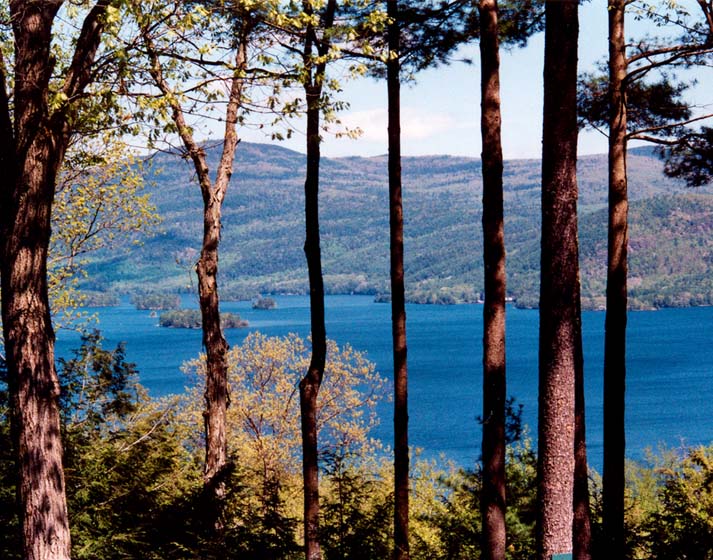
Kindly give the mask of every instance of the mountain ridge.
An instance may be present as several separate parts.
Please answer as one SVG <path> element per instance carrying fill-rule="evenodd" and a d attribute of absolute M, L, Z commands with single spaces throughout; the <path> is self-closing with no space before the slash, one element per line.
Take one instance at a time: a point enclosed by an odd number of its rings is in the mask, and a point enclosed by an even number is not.
<path fill-rule="evenodd" d="M 223 299 L 250 298 L 259 293 L 307 293 L 307 276 L 302 247 L 304 232 L 303 203 L 304 155 L 277 145 L 241 143 L 236 154 L 233 179 L 225 199 L 219 280 Z M 482 236 L 479 225 L 482 188 L 479 158 L 441 155 L 403 157 L 406 275 L 409 301 L 449 303 L 478 300 L 482 290 Z M 713 196 L 710 189 L 690 191 L 662 174 L 662 164 L 647 147 L 630 150 L 631 247 L 632 307 L 655 307 L 663 305 L 696 305 L 713 303 L 713 287 L 705 276 L 713 265 L 713 236 L 708 227 L 709 212 L 713 212 Z M 388 193 L 386 156 L 352 157 L 322 158 L 321 215 L 323 266 L 327 293 L 382 293 L 388 291 Z M 175 156 L 157 153 L 154 164 L 163 168 L 152 196 L 164 220 L 163 231 L 135 249 L 94 256 L 88 266 L 90 279 L 83 287 L 123 293 L 145 291 L 147 283 L 159 291 L 190 291 L 189 272 L 200 250 L 202 203 L 190 164 Z M 540 161 L 535 159 L 507 160 L 504 167 L 506 245 L 508 252 L 508 295 L 524 306 L 536 305 L 539 277 Z M 580 156 L 579 161 L 582 283 L 584 306 L 600 309 L 603 301 L 606 237 L 607 155 Z M 704 221 L 693 233 L 677 227 L 681 214 Z M 655 260 L 646 251 L 652 247 L 651 235 L 659 233 Z M 209 166 L 215 168 L 217 149 L 208 149 Z M 684 303 L 674 290 L 690 293 L 690 299 Z M 683 250 L 691 259 L 674 258 Z M 670 239 L 659 234 L 670 231 Z"/>

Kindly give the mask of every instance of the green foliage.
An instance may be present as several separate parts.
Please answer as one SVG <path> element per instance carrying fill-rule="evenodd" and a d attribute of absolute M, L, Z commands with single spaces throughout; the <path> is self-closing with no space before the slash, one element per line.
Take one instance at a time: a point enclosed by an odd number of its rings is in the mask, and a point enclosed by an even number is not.
<path fill-rule="evenodd" d="M 226 474 L 225 541 L 207 541 L 202 489 L 201 386 L 182 397 L 153 400 L 136 382 L 136 367 L 126 362 L 123 348 L 103 350 L 99 334 L 85 335 L 82 346 L 59 365 L 67 492 L 73 533 L 73 558 L 219 559 L 226 558 L 292 560 L 300 557 L 301 482 L 299 472 L 299 428 L 295 386 L 308 360 L 306 345 L 294 336 L 276 340 L 253 334 L 242 347 L 231 350 L 231 396 L 229 439 L 233 466 Z M 392 466 L 382 449 L 368 438 L 374 404 L 383 391 L 383 382 L 359 353 L 332 345 L 320 411 L 322 476 L 322 541 L 326 560 L 359 558 L 381 560 L 391 551 Z M 713 524 L 713 450 L 713 446 L 661 452 L 644 463 L 627 464 L 627 559 L 710 558 Z M 480 558 L 480 471 L 464 471 L 414 458 L 411 500 L 413 560 L 444 560 Z M 520 424 L 520 409 L 509 401 L 507 466 L 508 494 L 508 559 L 533 557 L 536 504 L 536 456 L 526 432 Z M 5 379 L 0 381 L 0 557 L 20 559 L 14 480 Z M 592 502 L 594 546 L 601 554 L 601 481 L 592 473 Z"/>
<path fill-rule="evenodd" d="M 657 498 L 656 508 L 647 515 L 635 529 L 640 539 L 644 534 L 648 537 L 640 548 L 639 557 L 645 554 L 649 557 L 665 560 L 671 560 L 685 558 L 698 558 L 703 559 L 713 557 L 713 542 L 711 538 L 713 531 L 713 447 L 698 447 L 684 450 L 682 454 L 666 453 L 656 466 Z"/>
<path fill-rule="evenodd" d="M 82 298 L 81 305 L 84 307 L 109 307 L 118 306 L 120 302 L 119 297 L 113 293 L 109 292 L 92 290 L 82 290 Z"/>
<path fill-rule="evenodd" d="M 202 325 L 202 318 L 201 311 L 196 309 L 181 309 L 163 312 L 159 317 L 159 326 L 163 327 L 178 328 L 200 329 Z M 248 326 L 248 321 L 241 319 L 239 315 L 232 313 L 220 313 L 221 329 L 240 328 L 244 328 Z"/>
<path fill-rule="evenodd" d="M 648 131 L 649 135 L 667 137 L 682 129 L 673 125 L 689 118 L 691 111 L 683 97 L 690 84 L 681 83 L 677 84 L 664 77 L 655 82 L 633 81 L 627 85 L 627 118 L 628 128 L 633 135 L 640 130 Z M 578 99 L 578 115 L 581 126 L 601 130 L 608 129 L 610 106 L 608 91 L 608 78 L 603 75 L 585 75 L 579 80 Z"/>
<path fill-rule="evenodd" d="M 666 161 L 664 171 L 667 176 L 685 180 L 688 186 L 699 187 L 713 182 L 713 128 L 707 127 L 702 127 L 698 132 L 689 132 L 681 137 L 679 142 L 670 147 L 664 149 L 660 152 Z"/>
<path fill-rule="evenodd" d="M 349 560 L 355 558 L 367 560 L 377 560 L 389 557 L 393 546 L 391 531 L 393 515 L 393 505 L 392 494 L 386 490 L 386 482 L 380 473 L 369 472 L 364 466 L 363 458 L 337 453 L 324 453 L 322 457 L 326 491 L 321 504 L 321 545 L 327 560 Z"/>
<path fill-rule="evenodd" d="M 155 234 L 160 219 L 145 187 L 146 170 L 140 160 L 134 157 L 125 144 L 109 134 L 105 134 L 98 138 L 84 138 L 72 145 L 59 175 L 52 214 L 52 233 L 48 266 L 48 281 L 54 321 L 61 326 L 75 325 L 77 319 L 76 308 L 90 305 L 90 301 L 78 288 L 78 284 L 87 277 L 86 264 L 88 256 L 98 251 L 109 251 L 116 257 L 118 252 L 125 252 L 140 243 L 140 236 Z"/>
<path fill-rule="evenodd" d="M 21 540 L 20 535 L 21 531 L 17 514 L 16 487 L 16 466 L 13 451 L 13 446 L 10 429 L 9 408 L 9 397 L 7 389 L 7 370 L 3 361 L 0 365 L 0 557 L 10 560 L 20 560 Z"/>
<path fill-rule="evenodd" d="M 427 516 L 424 521 L 434 527 L 438 535 L 435 546 L 421 541 L 418 546 L 419 554 L 426 558 L 449 560 L 477 559 L 481 557 L 482 535 L 481 531 L 482 519 L 480 505 L 482 486 L 482 472 L 478 469 L 453 472 L 443 477 L 440 482 L 443 486 L 442 508 Z M 516 407 L 514 399 L 509 398 L 506 405 L 506 435 L 507 447 L 506 462 L 507 502 L 506 523 L 508 539 L 507 558 L 514 559 L 535 557 L 536 484 L 537 464 L 536 454 L 521 422 L 522 404 Z"/>

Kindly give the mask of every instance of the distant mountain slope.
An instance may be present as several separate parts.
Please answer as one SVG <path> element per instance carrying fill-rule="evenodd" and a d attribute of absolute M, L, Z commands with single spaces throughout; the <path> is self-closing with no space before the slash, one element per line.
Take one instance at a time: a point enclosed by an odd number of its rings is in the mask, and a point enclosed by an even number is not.
<path fill-rule="evenodd" d="M 277 146 L 243 143 L 238 146 L 233 179 L 225 201 L 219 280 L 225 297 L 250 297 L 258 293 L 306 293 L 307 275 L 302 247 L 304 236 L 303 199 L 304 155 Z M 482 290 L 481 181 L 479 160 L 465 157 L 428 156 L 403 158 L 407 290 L 412 301 L 474 301 Z M 713 304 L 713 217 L 713 197 L 709 191 L 689 191 L 663 176 L 661 163 L 647 149 L 632 150 L 629 159 L 631 202 L 631 285 L 634 306 Z M 323 159 L 321 190 L 321 222 L 323 259 L 326 289 L 333 293 L 376 293 L 388 290 L 388 196 L 386 157 Z M 127 292 L 151 290 L 171 291 L 191 289 L 191 269 L 199 251 L 201 235 L 201 200 L 189 163 L 177 157 L 162 153 L 154 158 L 161 171 L 152 197 L 164 217 L 163 232 L 128 252 L 100 255 L 91 262 L 89 288 Z M 538 160 L 513 160 L 505 165 L 506 240 L 508 253 L 508 293 L 524 305 L 536 305 L 539 277 L 540 164 Z M 606 249 L 606 155 L 580 157 L 579 165 L 582 279 L 585 304 L 592 308 L 603 305 Z M 209 162 L 215 167 L 218 152 L 209 149 Z"/>

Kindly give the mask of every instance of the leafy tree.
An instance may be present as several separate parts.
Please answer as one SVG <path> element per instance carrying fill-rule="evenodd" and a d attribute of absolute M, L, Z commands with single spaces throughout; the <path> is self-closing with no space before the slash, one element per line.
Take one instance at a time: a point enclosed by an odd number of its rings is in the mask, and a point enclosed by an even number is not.
<path fill-rule="evenodd" d="M 687 85 L 672 83 L 665 71 L 682 65 L 700 64 L 710 49 L 710 36 L 713 31 L 713 21 L 709 17 L 712 4 L 707 0 L 699 0 L 703 22 L 692 22 L 681 8 L 672 5 L 661 10 L 644 2 L 610 0 L 608 4 L 609 36 L 608 78 L 588 76 L 580 96 L 580 106 L 583 120 L 590 126 L 608 128 L 609 196 L 604 376 L 604 514 L 605 532 L 610 540 L 610 549 L 621 557 L 624 551 L 625 400 L 628 251 L 628 181 L 626 164 L 627 144 L 630 139 L 641 139 L 666 145 L 684 143 L 689 134 L 685 132 L 684 125 L 708 116 L 691 118 L 691 110 L 681 97 Z M 660 25 L 679 26 L 685 35 L 674 42 L 667 41 L 643 40 L 633 45 L 626 43 L 625 24 L 627 10 L 642 14 Z M 658 71 L 662 73 L 659 81 L 652 81 L 647 77 Z M 679 147 L 677 153 L 684 153 L 687 148 Z"/>
<path fill-rule="evenodd" d="M 132 7 L 138 25 L 141 43 L 148 60 L 147 72 L 161 96 L 162 103 L 170 113 L 173 124 L 183 145 L 185 155 L 193 162 L 203 201 L 203 236 L 201 254 L 196 266 L 204 346 L 206 350 L 208 373 L 206 378 L 205 411 L 206 452 L 204 481 L 208 510 L 214 521 L 217 538 L 221 538 L 221 510 L 225 492 L 224 481 L 225 470 L 230 467 L 227 460 L 226 413 L 228 405 L 227 367 L 226 356 L 228 345 L 222 332 L 217 281 L 222 206 L 232 173 L 238 139 L 236 128 L 245 105 L 245 87 L 252 36 L 258 22 L 252 3 L 234 3 L 226 6 L 216 3 L 175 4 L 135 2 Z M 204 75 L 210 66 L 217 66 L 225 72 L 225 78 L 216 72 L 209 72 L 207 81 L 215 87 L 215 82 L 222 83 L 228 92 L 222 152 L 215 177 L 211 178 L 204 149 L 197 141 L 187 119 L 188 108 L 197 92 L 205 93 L 206 83 L 186 85 L 185 80 L 192 72 Z M 234 32 L 229 40 L 232 47 L 231 62 L 227 63 L 206 60 L 217 20 Z M 183 40 L 176 46 L 174 37 L 177 33 Z M 185 65 L 175 67 L 179 61 Z"/>
<path fill-rule="evenodd" d="M 117 250 L 140 243 L 140 236 L 153 233 L 160 220 L 145 188 L 144 174 L 147 170 L 143 162 L 133 154 L 127 146 L 112 133 L 103 133 L 98 137 L 78 138 L 70 145 L 67 156 L 59 173 L 51 219 L 52 234 L 50 242 L 48 262 L 48 288 L 54 324 L 63 327 L 78 326 L 76 308 L 86 304 L 86 296 L 77 287 L 86 276 L 86 256 L 103 250 Z"/>
<path fill-rule="evenodd" d="M 424 554 L 424 558 L 444 559 L 486 558 L 489 552 L 482 545 L 485 529 L 481 507 L 485 474 L 482 469 L 447 472 L 439 482 L 443 487 L 443 508 L 435 509 L 425 518 L 425 522 L 435 528 L 438 536 L 437 545 Z M 509 505 L 505 522 L 509 542 L 503 557 L 516 559 L 533 557 L 535 553 L 536 484 L 537 458 L 521 422 L 522 406 L 516 407 L 513 398 L 508 398 L 505 404 L 506 416 L 504 435 L 507 447 L 505 464 L 508 483 Z"/>
<path fill-rule="evenodd" d="M 688 185 L 696 187 L 705 185 L 713 182 L 713 134 L 713 128 L 707 127 L 701 127 L 699 131 L 686 133 L 674 144 L 662 152 L 666 158 L 664 172 L 671 177 L 684 179 Z"/>
<path fill-rule="evenodd" d="M 279 338 L 269 338 L 254 332 L 241 345 L 228 351 L 230 390 L 234 402 L 228 412 L 228 438 L 231 455 L 239 456 L 249 482 L 257 490 L 251 500 L 250 511 L 262 511 L 266 523 L 295 517 L 295 510 L 289 516 L 284 508 L 286 496 L 294 496 L 299 488 L 297 467 L 302 451 L 302 439 L 297 420 L 300 415 L 298 389 L 302 373 L 311 363 L 311 351 L 305 342 L 295 335 Z M 344 466 L 351 464 L 351 458 L 368 457 L 373 451 L 367 433 L 376 420 L 374 406 L 384 392 L 384 382 L 374 371 L 374 366 L 365 360 L 364 356 L 347 346 L 340 349 L 333 341 L 327 341 L 328 359 L 325 364 L 325 381 L 320 390 L 315 417 L 320 455 L 326 459 L 328 464 Z M 198 373 L 202 379 L 205 374 L 205 363 L 201 360 L 188 364 L 187 369 Z M 228 534 L 233 530 L 230 519 L 226 517 L 226 530 Z"/>
<path fill-rule="evenodd" d="M 581 352 L 581 330 L 580 326 L 576 164 L 577 156 L 577 90 L 578 1 L 546 1 L 545 12 L 544 118 L 543 123 L 541 274 L 540 301 L 538 467 L 537 559 L 545 560 L 553 554 L 572 551 L 574 459 L 575 439 L 575 373 Z"/>
<path fill-rule="evenodd" d="M 54 336 L 50 318 L 48 287 L 46 275 L 51 226 L 50 218 L 59 171 L 82 112 L 82 101 L 88 99 L 88 87 L 95 77 L 94 67 L 105 27 L 116 23 L 114 4 L 108 0 L 88 4 L 80 19 L 67 64 L 58 63 L 52 48 L 58 16 L 64 1 L 33 3 L 10 1 L 8 21 L 12 22 L 13 49 L 10 55 L 4 52 L 0 65 L 0 155 L 6 178 L 0 191 L 0 211 L 2 298 L 2 321 L 7 359 L 14 446 L 19 470 L 18 494 L 21 505 L 22 545 L 23 555 L 30 559 L 69 559 L 70 541 L 65 493 L 58 405 L 58 383 L 54 366 Z"/>

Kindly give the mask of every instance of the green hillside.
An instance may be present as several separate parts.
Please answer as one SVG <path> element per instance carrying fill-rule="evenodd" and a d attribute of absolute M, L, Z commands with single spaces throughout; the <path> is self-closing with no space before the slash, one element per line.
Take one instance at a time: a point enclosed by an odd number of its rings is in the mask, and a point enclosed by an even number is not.
<path fill-rule="evenodd" d="M 307 293 L 307 273 L 302 247 L 304 236 L 303 199 L 304 155 L 277 146 L 240 143 L 232 183 L 225 201 L 220 277 L 224 298 L 251 298 L 257 293 Z M 475 301 L 482 290 L 481 185 L 479 159 L 444 156 L 403 158 L 407 292 L 411 301 L 442 302 Z M 713 304 L 713 195 L 708 191 L 690 191 L 661 175 L 662 164 L 647 150 L 632 150 L 629 161 L 631 189 L 631 287 L 633 307 Z M 381 293 L 388 290 L 388 197 L 386 157 L 354 158 L 324 159 L 321 187 L 321 221 L 323 262 L 326 290 L 331 293 Z M 196 285 L 190 274 L 199 249 L 201 234 L 201 200 L 189 163 L 167 153 L 154 156 L 160 171 L 152 197 L 164 219 L 161 235 L 145 240 L 143 246 L 93 258 L 87 288 L 117 292 L 164 291 L 186 291 Z M 539 198 L 540 166 L 537 160 L 507 161 L 505 171 L 509 294 L 522 305 L 536 305 L 539 279 Z M 606 156 L 583 156 L 579 163 L 582 280 L 585 306 L 597 308 L 603 304 L 606 245 Z M 215 165 L 218 153 L 210 152 L 211 162 Z"/>

